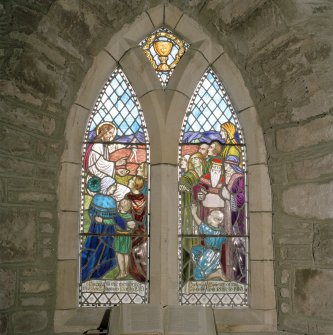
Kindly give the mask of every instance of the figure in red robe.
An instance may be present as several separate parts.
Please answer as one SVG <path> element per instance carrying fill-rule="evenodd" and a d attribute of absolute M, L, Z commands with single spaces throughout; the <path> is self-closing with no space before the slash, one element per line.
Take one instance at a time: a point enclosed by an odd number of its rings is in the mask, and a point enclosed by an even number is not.
<path fill-rule="evenodd" d="M 129 180 L 128 186 L 132 191 L 125 196 L 132 202 L 132 214 L 137 225 L 133 233 L 131 255 L 130 253 L 129 272 L 133 278 L 140 282 L 145 282 L 147 279 L 147 266 L 148 252 L 147 243 L 148 243 L 146 234 L 147 232 L 147 216 L 146 218 L 147 210 L 147 203 L 146 198 L 142 192 L 145 182 L 143 177 L 138 175 Z"/>
<path fill-rule="evenodd" d="M 230 203 L 230 194 L 226 186 L 222 165 L 222 158 L 215 157 L 211 161 L 210 171 L 201 177 L 198 184 L 193 188 L 194 192 L 194 198 L 199 205 L 199 216 L 202 222 L 207 222 L 208 217 L 212 211 L 217 210 L 221 211 L 224 217 L 223 222 L 224 230 L 227 235 L 232 234 Z M 230 271 L 229 266 L 228 253 L 224 244 L 223 243 L 221 253 L 221 262 L 224 273 L 229 273 Z"/>

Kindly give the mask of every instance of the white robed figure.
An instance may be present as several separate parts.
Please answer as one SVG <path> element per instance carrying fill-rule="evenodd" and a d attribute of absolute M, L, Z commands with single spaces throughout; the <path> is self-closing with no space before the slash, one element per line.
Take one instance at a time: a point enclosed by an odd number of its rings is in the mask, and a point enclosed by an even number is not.
<path fill-rule="evenodd" d="M 111 144 L 110 142 L 115 138 L 116 134 L 116 129 L 115 125 L 110 122 L 104 122 L 99 125 L 96 130 L 97 135 L 96 138 L 96 142 L 91 147 L 88 154 L 87 169 L 90 175 L 96 176 L 102 179 L 105 177 L 110 177 L 115 178 L 116 168 L 121 166 L 125 166 L 127 160 L 123 158 L 115 162 L 109 160 L 110 154 L 115 151 L 126 147 L 126 144 Z M 129 171 L 123 168 L 121 169 L 117 169 L 117 174 L 122 175 L 126 175 Z"/>

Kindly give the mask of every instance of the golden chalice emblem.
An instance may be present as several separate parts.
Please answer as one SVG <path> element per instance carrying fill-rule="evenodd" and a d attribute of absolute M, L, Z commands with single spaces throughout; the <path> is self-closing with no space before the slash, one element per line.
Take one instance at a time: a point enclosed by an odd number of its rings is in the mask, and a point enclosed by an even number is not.
<path fill-rule="evenodd" d="M 173 46 L 173 43 L 168 41 L 163 41 L 159 40 L 161 41 L 155 41 L 153 44 L 154 49 L 158 56 L 161 62 L 161 64 L 155 69 L 158 71 L 170 71 L 170 68 L 168 64 L 167 63 L 168 56 L 170 53 Z"/>

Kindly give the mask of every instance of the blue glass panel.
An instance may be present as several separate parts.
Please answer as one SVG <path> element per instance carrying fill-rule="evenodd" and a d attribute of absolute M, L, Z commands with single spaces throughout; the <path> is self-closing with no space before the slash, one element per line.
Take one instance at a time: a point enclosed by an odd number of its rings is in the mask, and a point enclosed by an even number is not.
<path fill-rule="evenodd" d="M 143 130 L 140 113 L 137 101 L 132 89 L 127 79 L 122 71 L 118 70 L 109 80 L 101 94 L 96 105 L 92 119 L 90 121 L 89 130 L 96 135 L 96 131 L 97 127 L 101 122 L 105 121 L 113 123 L 118 127 L 117 131 L 116 140 L 128 143 L 135 139 L 136 144 L 141 135 L 135 137 L 135 133 L 139 132 L 143 134 Z M 90 139 L 92 139 L 92 135 L 90 135 Z"/>
<path fill-rule="evenodd" d="M 179 202 L 178 246 L 179 276 L 179 290 L 178 295 L 180 304 L 199 304 L 230 307 L 247 305 L 248 285 L 248 238 L 246 214 L 247 200 L 246 195 L 245 150 L 241 129 L 234 109 L 222 85 L 210 68 L 199 83 L 191 99 L 183 124 L 179 150 L 178 188 Z"/>
<path fill-rule="evenodd" d="M 79 296 L 80 306 L 107 306 L 123 303 L 148 303 L 149 275 L 149 162 L 149 143 L 140 106 L 128 80 L 120 69 L 116 69 L 104 87 L 88 122 L 83 154 L 81 196 L 80 251 L 80 273 Z"/>
<path fill-rule="evenodd" d="M 232 122 L 234 129 L 234 134 L 242 132 L 237 121 L 234 120 L 238 119 L 234 117 L 235 113 L 222 85 L 215 75 L 211 70 L 208 70 L 198 85 L 196 94 L 192 97 L 187 113 L 187 117 L 183 128 L 185 132 L 183 136 L 184 143 L 189 143 L 189 138 L 196 143 L 200 140 L 208 143 L 212 140 L 218 140 L 224 143 L 224 139 L 222 139 L 220 133 L 222 123 Z M 238 144 L 242 144 L 241 142 L 237 142 Z M 198 134 L 191 134 L 194 132 Z"/>

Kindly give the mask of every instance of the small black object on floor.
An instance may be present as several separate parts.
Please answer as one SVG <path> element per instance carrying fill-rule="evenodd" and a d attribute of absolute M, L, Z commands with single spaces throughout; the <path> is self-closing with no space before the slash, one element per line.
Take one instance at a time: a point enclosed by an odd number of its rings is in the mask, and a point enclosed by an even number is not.
<path fill-rule="evenodd" d="M 109 308 L 105 310 L 103 317 L 99 326 L 95 329 L 89 329 L 83 332 L 84 335 L 106 335 L 108 334 L 108 330 L 109 320 L 110 316 L 111 308 Z"/>

